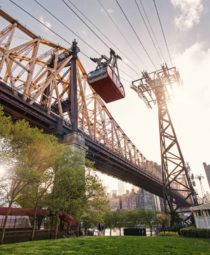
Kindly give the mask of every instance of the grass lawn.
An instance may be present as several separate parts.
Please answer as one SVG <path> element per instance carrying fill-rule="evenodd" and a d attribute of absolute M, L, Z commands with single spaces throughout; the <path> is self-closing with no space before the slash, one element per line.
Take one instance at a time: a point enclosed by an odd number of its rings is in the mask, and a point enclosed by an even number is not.
<path fill-rule="evenodd" d="M 160 236 L 162 237 L 90 237 L 76 238 L 53 240 L 48 240 L 11 244 L 7 244 L 0 246 L 0 254 L 3 255 L 10 254 L 8 255 L 16 254 L 23 255 L 27 254 L 42 255 L 48 254 L 53 255 L 69 254 L 74 255 L 140 255 L 189 255 L 210 255 L 210 239 L 202 239 L 186 238 L 171 236 L 173 237 Z"/>

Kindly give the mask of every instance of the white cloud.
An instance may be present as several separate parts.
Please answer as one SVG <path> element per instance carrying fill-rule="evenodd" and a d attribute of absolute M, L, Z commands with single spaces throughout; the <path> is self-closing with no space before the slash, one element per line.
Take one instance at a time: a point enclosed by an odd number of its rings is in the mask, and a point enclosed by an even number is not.
<path fill-rule="evenodd" d="M 209 151 L 210 139 L 210 120 L 209 116 L 210 112 L 210 77 L 209 73 L 210 59 L 210 48 L 206 49 L 202 43 L 195 43 L 176 56 L 176 63 L 183 80 L 183 87 L 176 89 L 174 93 L 172 103 L 170 103 L 170 111 L 177 135 L 186 161 L 188 161 L 196 175 L 201 173 L 205 176 L 203 169 L 202 162 L 210 163 Z M 204 182 L 206 188 L 208 187 L 205 180 Z"/>
<path fill-rule="evenodd" d="M 175 23 L 176 25 L 179 29 L 184 31 L 192 28 L 192 27 L 200 22 L 200 18 L 203 10 L 204 9 L 203 4 L 203 0 L 171 0 L 172 5 L 176 8 L 180 10 L 180 14 L 175 19 Z"/>
<path fill-rule="evenodd" d="M 51 23 L 49 21 L 45 20 L 44 16 L 42 14 L 39 19 L 41 22 L 49 28 L 51 28 Z"/>
<path fill-rule="evenodd" d="M 202 43 L 195 43 L 190 47 L 186 49 L 183 53 L 176 56 L 176 61 L 178 65 L 185 83 L 187 87 L 191 92 L 192 96 L 196 98 L 192 99 L 198 101 L 203 105 L 204 104 L 210 106 L 210 100 L 209 102 L 210 92 L 210 78 L 209 74 L 210 56 L 210 49 L 205 49 Z M 202 102 L 201 100 L 200 102 L 201 98 L 202 96 Z M 202 92 L 205 91 L 205 93 Z"/>

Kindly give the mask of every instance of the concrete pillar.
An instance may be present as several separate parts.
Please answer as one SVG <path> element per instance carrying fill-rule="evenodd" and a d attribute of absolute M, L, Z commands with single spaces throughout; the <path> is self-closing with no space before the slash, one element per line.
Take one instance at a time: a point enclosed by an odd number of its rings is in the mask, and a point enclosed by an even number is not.
<path fill-rule="evenodd" d="M 77 132 L 72 132 L 74 133 L 70 133 L 64 136 L 63 141 L 63 143 L 67 146 L 74 152 L 74 151 L 80 153 L 83 160 L 82 161 L 85 166 L 85 159 L 87 147 L 85 144 L 85 139 L 83 135 L 81 133 Z"/>

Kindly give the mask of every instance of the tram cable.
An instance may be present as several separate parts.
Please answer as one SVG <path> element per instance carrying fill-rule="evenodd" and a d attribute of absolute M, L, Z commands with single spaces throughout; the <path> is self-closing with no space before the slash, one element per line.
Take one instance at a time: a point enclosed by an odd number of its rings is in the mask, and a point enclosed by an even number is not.
<path fill-rule="evenodd" d="M 85 26 L 87 26 L 90 31 L 105 45 L 109 50 L 110 48 L 110 46 L 93 30 L 90 25 L 88 25 L 86 21 L 64 0 L 62 0 L 63 2 L 67 7 L 67 8 L 75 14 Z M 66 0 L 71 4 L 72 4 L 77 11 L 90 22 L 92 26 L 104 36 L 107 40 L 111 44 L 120 52 L 124 55 L 124 53 L 120 50 L 118 46 L 117 46 L 102 32 L 100 30 L 88 17 L 84 14 L 69 0 Z M 138 75 L 137 71 L 127 63 L 126 62 L 122 60 L 122 62 L 126 65 L 134 72 Z"/>
<path fill-rule="evenodd" d="M 133 26 L 130 21 L 128 17 L 120 4 L 118 0 L 115 0 L 119 8 L 123 14 L 126 20 L 134 33 L 138 41 L 146 54 L 149 59 L 150 62 L 155 69 L 157 69 L 151 57 L 143 44 L 143 43 L 140 38 Z"/>
<path fill-rule="evenodd" d="M 82 38 L 76 33 L 67 25 L 57 17 L 47 8 L 43 5 L 37 0 L 34 0 L 34 2 L 35 2 L 43 9 L 49 14 L 57 21 L 70 31 L 75 35 L 79 37 L 78 38 L 82 41 L 97 54 L 100 55 L 100 52 L 94 48 Z M 131 76 L 122 70 L 119 70 L 123 73 L 128 77 L 131 79 L 134 79 Z M 86 55 L 87 58 L 90 59 L 89 56 Z"/>
<path fill-rule="evenodd" d="M 141 58 L 137 52 L 131 44 L 127 38 L 123 33 L 120 28 L 114 20 L 110 14 L 106 9 L 101 1 L 102 0 L 97 0 L 100 6 L 104 11 L 111 21 L 112 23 L 120 34 L 124 40 L 127 44 L 129 48 L 133 51 L 134 55 L 139 56 L 137 57 L 141 60 L 139 61 L 143 63 L 141 64 L 145 66 L 145 64 L 143 60 Z"/>
<path fill-rule="evenodd" d="M 150 22 L 149 18 L 142 2 L 142 0 L 139 0 L 139 2 L 143 11 L 144 14 L 149 27 L 152 35 L 153 35 L 153 38 L 158 49 L 162 58 L 164 61 L 165 62 L 166 62 L 164 56 L 163 52 L 162 51 L 158 41 L 155 33 Z"/>
<path fill-rule="evenodd" d="M 166 38 L 164 30 L 162 24 L 159 13 L 156 3 L 156 1 L 154 0 L 153 1 L 155 7 L 156 13 L 158 18 L 162 33 L 166 47 L 169 59 L 172 66 L 173 66 L 173 63 L 170 52 Z"/>
<path fill-rule="evenodd" d="M 20 9 L 27 14 L 32 18 L 42 25 L 49 30 L 55 35 L 57 36 L 68 44 L 70 45 L 69 41 L 68 41 L 63 37 L 52 29 L 42 22 L 37 18 L 30 13 L 22 7 L 12 0 L 9 0 L 10 2 Z"/>
<path fill-rule="evenodd" d="M 9 1 L 24 12 L 28 15 L 33 19 L 35 20 L 43 26 L 50 31 L 55 35 L 61 39 L 69 45 L 71 46 L 72 45 L 69 41 L 59 34 L 54 30 L 45 24 L 37 18 L 34 16 L 29 12 L 25 9 L 12 0 L 9 0 Z M 88 58 L 89 58 L 84 52 L 80 51 L 82 55 Z M 74 33 L 75 36 L 79 36 L 77 34 L 73 32 L 71 33 Z"/>
<path fill-rule="evenodd" d="M 106 38 L 107 41 L 115 47 L 113 48 L 116 48 L 123 56 L 124 54 L 117 45 L 112 42 L 107 35 L 100 30 L 94 23 L 94 22 L 91 21 L 90 18 L 88 18 L 74 3 L 70 0 L 66 0 L 84 17 L 99 33 L 105 38 Z M 124 56 L 128 59 L 129 59 L 130 63 L 131 61 L 132 63 L 136 68 L 138 68 L 135 63 L 132 62 L 132 60 L 127 57 L 128 56 Z"/>
<path fill-rule="evenodd" d="M 33 19 L 43 26 L 44 27 L 50 31 L 55 35 L 61 39 L 69 45 L 71 46 L 72 45 L 69 41 L 59 34 L 54 30 L 53 29 L 49 27 L 38 19 L 25 9 L 12 0 L 8 0 L 18 8 L 28 15 Z M 80 51 L 81 54 L 90 60 L 89 56 L 82 51 Z M 133 79 L 130 75 L 125 72 L 121 70 L 119 70 L 123 73 L 128 77 L 131 79 Z M 101 54 L 91 46 L 91 49 L 95 51 L 99 56 Z M 79 39 L 83 39 L 77 34 L 78 33 L 72 32 L 76 37 L 77 35 Z M 87 44 L 88 43 L 84 41 L 84 44 L 85 42 L 87 46 L 89 46 L 89 44 Z M 57 21 L 59 20 L 57 17 Z M 123 79 L 125 80 L 124 77 Z M 50 13 L 49 11 L 48 13 Z M 60 22 L 62 22 L 61 20 Z"/>
<path fill-rule="evenodd" d="M 141 19 L 142 19 L 148 33 L 154 47 L 156 51 L 157 55 L 161 62 L 162 62 L 163 59 L 160 52 L 159 51 L 159 50 L 156 45 L 152 35 L 147 24 L 142 12 L 138 3 L 137 0 L 134 0 L 138 10 L 139 15 L 140 13 Z"/>
<path fill-rule="evenodd" d="M 33 1 L 37 4 L 49 14 L 57 21 L 61 24 L 68 30 L 73 34 L 76 36 L 91 49 L 97 54 L 100 55 L 99 51 L 98 51 L 94 48 L 86 41 L 75 32 L 61 20 L 57 17 L 43 5 L 38 1 L 36 0 Z M 88 55 L 87 57 L 89 58 Z"/>

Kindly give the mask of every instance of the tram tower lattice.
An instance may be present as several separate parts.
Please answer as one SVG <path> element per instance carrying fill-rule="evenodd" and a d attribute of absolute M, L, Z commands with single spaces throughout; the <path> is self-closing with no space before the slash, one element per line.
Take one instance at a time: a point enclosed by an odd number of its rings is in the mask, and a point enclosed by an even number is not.
<path fill-rule="evenodd" d="M 160 70 L 152 72 L 153 73 L 142 72 L 142 78 L 133 81 L 131 87 L 146 104 L 150 109 L 153 105 L 157 104 L 158 109 L 159 121 L 160 147 L 162 172 L 164 203 L 165 212 L 170 213 L 171 215 L 171 224 L 175 223 L 177 213 L 180 208 L 170 194 L 174 191 L 181 193 L 187 201 L 194 205 L 198 205 L 196 194 L 195 192 L 189 176 L 188 168 L 184 160 L 171 118 L 168 111 L 167 102 L 169 98 L 169 87 L 171 87 L 175 84 L 180 84 L 180 77 L 178 72 L 175 67 L 169 68 L 166 64 L 162 66 Z"/>

